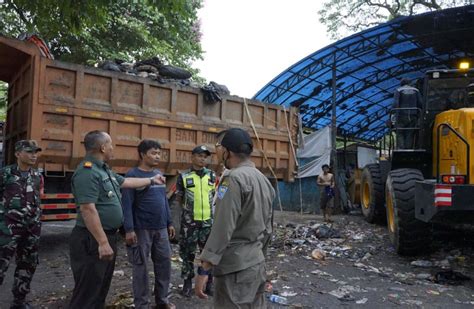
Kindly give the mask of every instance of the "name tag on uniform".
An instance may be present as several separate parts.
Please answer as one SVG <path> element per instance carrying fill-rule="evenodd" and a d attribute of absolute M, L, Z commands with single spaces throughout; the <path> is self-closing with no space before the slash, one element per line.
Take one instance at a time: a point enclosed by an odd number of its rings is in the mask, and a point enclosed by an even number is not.
<path fill-rule="evenodd" d="M 219 187 L 217 191 L 217 197 L 220 199 L 222 199 L 227 191 L 228 189 L 228 187 L 224 185 L 223 185 L 219 186 Z"/>
<path fill-rule="evenodd" d="M 186 187 L 190 188 L 191 187 L 195 187 L 194 180 L 191 178 L 187 178 L 186 181 Z"/>

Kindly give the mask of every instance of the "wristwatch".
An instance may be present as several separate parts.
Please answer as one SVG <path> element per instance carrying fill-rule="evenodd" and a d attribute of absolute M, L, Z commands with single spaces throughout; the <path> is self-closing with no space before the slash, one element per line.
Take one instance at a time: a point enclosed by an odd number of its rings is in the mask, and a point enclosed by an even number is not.
<path fill-rule="evenodd" d="M 151 186 L 155 185 L 154 176 L 149 178 L 150 180 L 150 186 Z"/>

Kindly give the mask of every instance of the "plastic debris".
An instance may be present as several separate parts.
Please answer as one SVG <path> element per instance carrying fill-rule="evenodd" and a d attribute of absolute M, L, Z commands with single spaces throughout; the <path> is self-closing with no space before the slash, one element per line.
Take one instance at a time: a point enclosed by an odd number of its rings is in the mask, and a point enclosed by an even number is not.
<path fill-rule="evenodd" d="M 315 271 L 311 271 L 311 273 L 320 277 L 332 277 L 332 275 L 326 272 L 319 270 L 313 270 Z"/>
<path fill-rule="evenodd" d="M 410 265 L 417 267 L 425 268 L 429 268 L 433 267 L 433 263 L 431 261 L 423 260 L 415 260 L 410 263 Z"/>
<path fill-rule="evenodd" d="M 322 225 L 318 227 L 316 231 L 316 235 L 318 239 L 335 238 L 341 238 L 341 235 L 339 231 L 326 225 Z"/>
<path fill-rule="evenodd" d="M 270 302 L 276 303 L 284 305 L 288 305 L 288 299 L 285 297 L 279 295 L 273 294 L 268 297 L 268 298 Z"/>
<path fill-rule="evenodd" d="M 361 299 L 356 301 L 356 304 L 366 304 L 368 300 L 368 298 L 363 298 Z"/>
<path fill-rule="evenodd" d="M 125 274 L 123 270 L 117 270 L 113 272 L 113 276 L 124 276 Z"/>
<path fill-rule="evenodd" d="M 418 300 L 406 300 L 405 302 L 410 305 L 422 306 L 423 304 L 423 302 Z"/>
<path fill-rule="evenodd" d="M 430 280 L 432 277 L 432 275 L 428 273 L 421 273 L 416 275 L 416 279 L 425 280 Z"/>
<path fill-rule="evenodd" d="M 334 296 L 340 300 L 343 301 L 353 301 L 356 299 L 350 294 L 353 293 L 359 293 L 366 292 L 368 291 L 359 287 L 360 286 L 343 285 L 337 289 L 329 292 L 328 294 Z"/>
<path fill-rule="evenodd" d="M 405 292 L 406 290 L 406 289 L 398 287 L 390 287 L 389 289 L 390 291 L 401 292 Z"/>
<path fill-rule="evenodd" d="M 297 295 L 297 293 L 296 292 L 288 291 L 282 291 L 284 292 L 280 293 L 281 296 L 286 297 L 292 297 Z"/>

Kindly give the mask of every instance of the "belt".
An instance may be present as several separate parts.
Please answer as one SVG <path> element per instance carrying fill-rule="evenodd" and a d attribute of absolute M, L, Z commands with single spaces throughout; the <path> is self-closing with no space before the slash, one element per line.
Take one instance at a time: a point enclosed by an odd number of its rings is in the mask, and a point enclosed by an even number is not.
<path fill-rule="evenodd" d="M 105 234 L 110 235 L 112 235 L 117 234 L 118 230 L 119 229 L 113 229 L 109 230 L 104 230 Z"/>
<path fill-rule="evenodd" d="M 113 235 L 117 233 L 118 231 L 118 229 L 104 229 L 105 234 L 109 235 Z M 76 226 L 73 228 L 83 231 L 90 233 L 90 232 L 86 227 Z"/>

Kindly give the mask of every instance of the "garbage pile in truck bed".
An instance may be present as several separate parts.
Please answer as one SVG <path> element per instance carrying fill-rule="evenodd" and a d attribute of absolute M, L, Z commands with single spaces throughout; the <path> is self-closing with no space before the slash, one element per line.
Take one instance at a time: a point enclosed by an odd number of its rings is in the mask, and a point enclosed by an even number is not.
<path fill-rule="evenodd" d="M 192 76 L 191 72 L 182 68 L 176 66 L 163 64 L 163 62 L 157 57 L 153 57 L 148 59 L 133 63 L 118 59 L 104 61 L 99 64 L 99 68 L 110 71 L 121 72 L 127 74 L 151 79 L 163 84 L 167 84 L 170 83 L 183 86 L 190 86 L 196 88 L 201 88 L 204 94 L 204 98 L 206 102 L 213 103 L 222 100 L 221 95 L 230 95 L 230 92 L 226 86 L 212 81 L 207 85 L 201 86 L 190 80 Z"/>
<path fill-rule="evenodd" d="M 154 57 L 133 63 L 118 59 L 104 61 L 99 64 L 99 68 L 106 70 L 117 72 L 122 72 L 131 75 L 152 79 L 162 83 L 173 82 L 180 83 L 183 85 L 192 85 L 189 79 L 193 76 L 189 71 L 172 65 L 166 65 L 157 57 Z"/>

